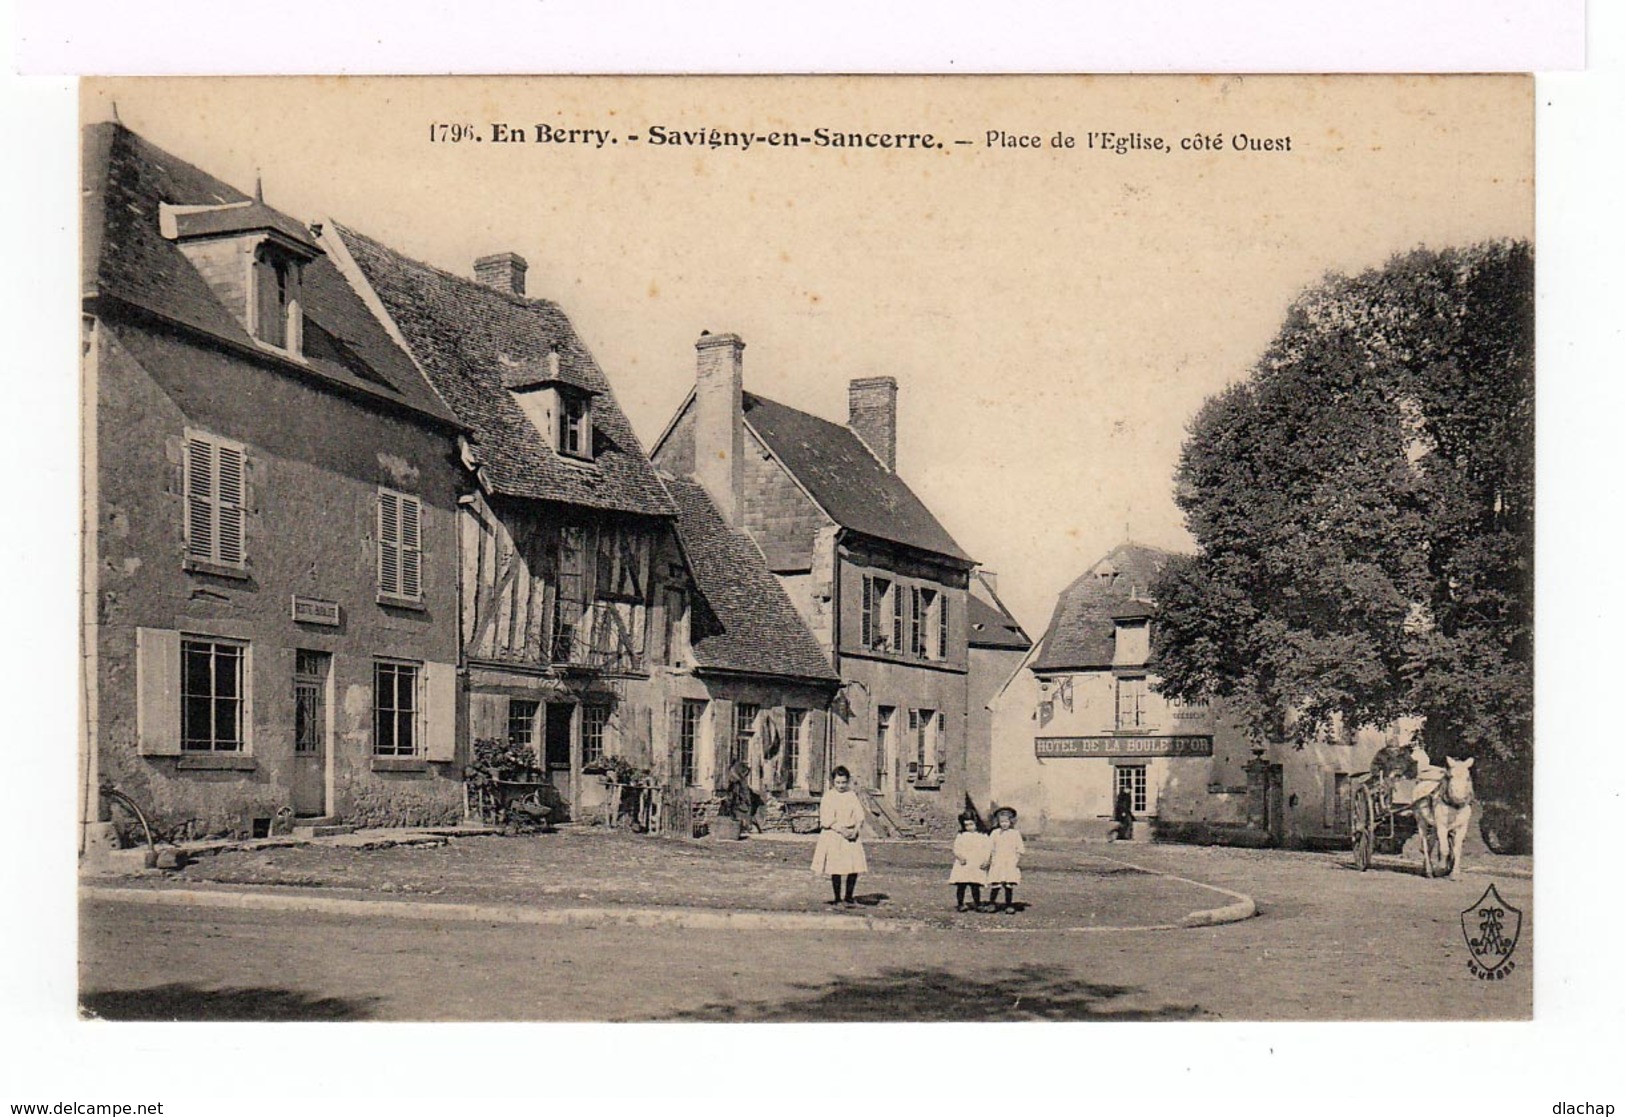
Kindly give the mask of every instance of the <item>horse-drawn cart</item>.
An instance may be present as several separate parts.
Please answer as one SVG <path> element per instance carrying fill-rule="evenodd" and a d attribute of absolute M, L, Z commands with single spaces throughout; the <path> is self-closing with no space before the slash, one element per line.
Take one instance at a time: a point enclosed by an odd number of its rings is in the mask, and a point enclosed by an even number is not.
<path fill-rule="evenodd" d="M 1350 806 L 1350 828 L 1355 864 L 1362 872 L 1369 868 L 1374 852 L 1397 853 L 1418 831 L 1419 825 L 1415 810 L 1416 790 L 1419 780 L 1398 775 L 1390 770 L 1375 770 L 1353 776 Z M 1430 843 L 1423 840 L 1424 874 L 1433 876 Z"/>

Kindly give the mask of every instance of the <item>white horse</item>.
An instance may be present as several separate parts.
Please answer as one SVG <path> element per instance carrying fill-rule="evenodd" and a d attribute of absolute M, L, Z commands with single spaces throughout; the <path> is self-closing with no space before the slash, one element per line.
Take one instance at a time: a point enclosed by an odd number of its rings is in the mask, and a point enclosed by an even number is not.
<path fill-rule="evenodd" d="M 1470 772 L 1474 759 L 1461 760 L 1447 756 L 1445 778 L 1414 800 L 1413 809 L 1418 822 L 1418 834 L 1424 845 L 1424 865 L 1430 873 L 1433 865 L 1448 865 L 1450 879 L 1459 879 L 1462 859 L 1462 844 L 1472 817 L 1475 798 Z"/>

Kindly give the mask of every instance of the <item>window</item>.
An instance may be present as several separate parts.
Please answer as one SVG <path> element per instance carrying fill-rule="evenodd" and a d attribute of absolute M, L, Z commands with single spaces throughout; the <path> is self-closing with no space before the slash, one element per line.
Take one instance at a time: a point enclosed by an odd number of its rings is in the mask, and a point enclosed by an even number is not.
<path fill-rule="evenodd" d="M 1142 676 L 1126 676 L 1117 678 L 1117 707 L 1116 730 L 1121 731 L 1135 731 L 1143 729 L 1146 724 L 1146 678 Z"/>
<path fill-rule="evenodd" d="M 421 599 L 421 504 L 418 498 L 380 487 L 378 506 L 379 589 L 380 596 L 416 602 Z"/>
<path fill-rule="evenodd" d="M 585 705 L 582 709 L 582 759 L 584 764 L 595 763 L 603 759 L 604 753 L 604 737 L 609 715 L 609 707 L 602 705 Z"/>
<path fill-rule="evenodd" d="M 915 784 L 933 786 L 941 783 L 945 719 L 942 713 L 929 709 L 918 709 L 909 711 L 909 727 L 916 759 L 910 764 Z"/>
<path fill-rule="evenodd" d="M 802 760 L 802 736 L 807 710 L 787 707 L 785 711 L 785 727 L 783 748 L 782 767 L 784 783 L 786 787 L 798 787 L 803 785 L 801 768 Z"/>
<path fill-rule="evenodd" d="M 376 660 L 374 682 L 374 754 L 381 756 L 411 757 L 417 754 L 416 733 L 418 666 L 410 664 Z"/>
<path fill-rule="evenodd" d="M 584 658 L 589 644 L 588 633 L 581 631 L 586 613 L 586 583 L 587 543 L 585 531 L 579 526 L 565 525 L 559 533 L 555 572 L 556 584 L 552 636 L 552 661 L 563 663 L 572 663 Z"/>
<path fill-rule="evenodd" d="M 510 699 L 508 703 L 507 724 L 507 741 L 511 746 L 524 747 L 532 747 L 534 743 L 534 733 L 540 706 L 539 700 Z"/>
<path fill-rule="evenodd" d="M 558 446 L 561 452 L 576 457 L 591 458 L 591 430 L 588 398 L 561 391 L 558 411 L 559 419 Z"/>
<path fill-rule="evenodd" d="M 1132 809 L 1136 815 L 1143 815 L 1148 809 L 1147 782 L 1147 767 L 1143 765 L 1121 765 L 1116 767 L 1116 779 L 1114 791 L 1114 803 L 1116 794 L 1126 789 L 1132 794 Z"/>
<path fill-rule="evenodd" d="M 241 752 L 244 746 L 244 644 L 221 641 L 187 639 L 182 641 L 182 750 L 189 752 Z"/>
<path fill-rule="evenodd" d="M 300 265 L 289 253 L 269 245 L 261 245 L 255 253 L 253 308 L 253 332 L 255 337 L 269 345 L 297 354 L 301 348 L 302 316 L 299 306 Z"/>
<path fill-rule="evenodd" d="M 240 568 L 244 565 L 245 479 L 245 455 L 242 446 L 204 434 L 188 433 L 185 464 L 186 517 L 185 521 L 186 553 L 189 560 Z"/>
<path fill-rule="evenodd" d="M 326 743 L 326 693 L 330 656 L 326 653 L 300 649 L 295 652 L 294 690 L 295 694 L 295 719 L 294 750 L 296 754 L 309 755 L 323 753 Z"/>
<path fill-rule="evenodd" d="M 750 757 L 750 745 L 755 733 L 756 721 L 761 708 L 756 704 L 742 702 L 735 704 L 734 730 L 728 757 L 729 765 L 742 761 L 748 761 Z"/>
<path fill-rule="evenodd" d="M 890 580 L 866 574 L 863 578 L 862 617 L 862 641 L 865 648 L 872 650 L 896 650 L 900 647 L 899 638 L 893 631 L 893 587 Z"/>
<path fill-rule="evenodd" d="M 680 719 L 678 767 L 685 784 L 693 785 L 697 778 L 697 757 L 700 728 L 706 706 L 705 701 L 684 699 L 682 703 Z"/>

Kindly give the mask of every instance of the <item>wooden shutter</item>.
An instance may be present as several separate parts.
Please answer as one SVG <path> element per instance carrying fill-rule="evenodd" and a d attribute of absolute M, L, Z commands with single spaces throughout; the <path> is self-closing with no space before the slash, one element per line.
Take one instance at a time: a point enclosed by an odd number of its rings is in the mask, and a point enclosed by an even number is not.
<path fill-rule="evenodd" d="M 399 520 L 400 516 L 399 501 L 396 495 L 388 490 L 380 489 L 378 507 L 379 567 L 379 590 L 382 594 L 400 596 L 401 574 Z"/>
<path fill-rule="evenodd" d="M 421 598 L 421 503 L 417 498 L 403 495 L 398 498 L 400 525 L 400 595 L 412 599 Z"/>
<path fill-rule="evenodd" d="M 469 733 L 471 741 L 506 738 L 508 700 L 506 696 L 486 693 L 470 693 L 469 698 Z"/>
<path fill-rule="evenodd" d="M 456 718 L 457 688 L 456 665 L 449 663 L 425 663 L 424 680 L 425 711 L 423 723 L 425 727 L 425 756 L 429 761 L 450 762 L 456 759 Z"/>
<path fill-rule="evenodd" d="M 803 722 L 802 748 L 809 792 L 817 794 L 824 792 L 827 783 L 826 766 L 828 717 L 824 710 L 809 710 Z"/>
<path fill-rule="evenodd" d="M 720 791 L 725 785 L 734 730 L 734 703 L 729 700 L 712 700 L 710 707 L 712 721 L 710 739 L 710 762 L 713 787 Z M 703 770 L 703 766 L 696 757 L 696 770 Z"/>
<path fill-rule="evenodd" d="M 949 614 L 950 600 L 946 593 L 938 593 L 938 658 L 946 661 L 949 657 L 949 647 L 950 619 Z"/>
<path fill-rule="evenodd" d="M 872 649 L 875 643 L 874 604 L 874 582 L 871 576 L 865 574 L 862 578 L 862 599 L 861 628 L 862 644 L 865 649 Z"/>
<path fill-rule="evenodd" d="M 213 560 L 215 553 L 215 522 L 214 449 L 212 443 L 196 437 L 188 439 L 186 471 L 186 532 L 187 552 L 190 557 L 203 560 Z"/>
<path fill-rule="evenodd" d="M 179 755 L 181 751 L 180 677 L 181 667 L 180 633 L 176 631 L 138 627 L 136 631 L 136 672 L 138 753 L 145 756 Z"/>
<path fill-rule="evenodd" d="M 241 565 L 244 560 L 244 454 L 238 447 L 225 445 L 217 445 L 217 521 L 216 544 L 218 561 L 231 565 Z"/>
<path fill-rule="evenodd" d="M 655 775 L 665 782 L 676 784 L 682 784 L 681 759 L 681 719 L 682 703 L 680 699 L 666 701 L 666 721 L 667 735 L 664 749 L 655 749 Z"/>
<path fill-rule="evenodd" d="M 936 777 L 938 781 L 944 780 L 948 748 L 945 727 L 945 714 L 939 711 L 936 715 L 935 726 L 935 754 L 933 759 L 936 769 Z"/>

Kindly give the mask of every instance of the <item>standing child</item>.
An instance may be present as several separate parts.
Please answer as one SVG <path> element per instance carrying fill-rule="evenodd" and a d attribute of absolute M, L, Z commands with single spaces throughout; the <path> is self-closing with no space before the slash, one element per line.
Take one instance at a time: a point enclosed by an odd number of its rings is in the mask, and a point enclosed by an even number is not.
<path fill-rule="evenodd" d="M 950 876 L 950 882 L 956 886 L 957 911 L 962 912 L 980 908 L 982 887 L 988 880 L 988 866 L 992 853 L 991 838 L 979 829 L 977 816 L 968 811 L 960 816 L 961 831 L 956 837 L 953 847 L 954 864 Z M 968 888 L 973 903 L 968 907 L 965 901 Z"/>
<path fill-rule="evenodd" d="M 990 887 L 989 900 L 994 909 L 1005 914 L 1014 914 L 1013 887 L 1021 881 L 1019 860 L 1024 850 L 1024 840 L 1016 828 L 1017 814 L 1013 808 L 1003 807 L 995 813 L 995 829 L 991 836 L 991 855 L 988 872 L 988 879 Z M 1004 891 L 1004 905 L 1000 906 L 998 897 L 1001 885 Z"/>
<path fill-rule="evenodd" d="M 856 793 L 850 790 L 850 771 L 841 765 L 832 772 L 832 788 L 823 795 L 820 805 L 821 832 L 813 855 L 812 872 L 829 876 L 834 896 L 830 904 L 842 904 L 844 883 L 844 905 L 849 908 L 855 906 L 855 886 L 858 875 L 867 871 L 866 858 L 860 835 L 866 812 Z"/>

